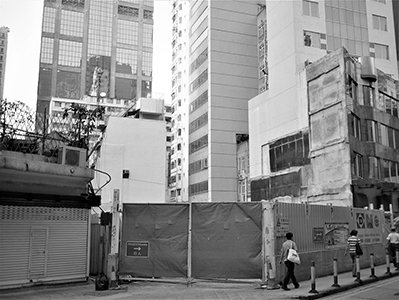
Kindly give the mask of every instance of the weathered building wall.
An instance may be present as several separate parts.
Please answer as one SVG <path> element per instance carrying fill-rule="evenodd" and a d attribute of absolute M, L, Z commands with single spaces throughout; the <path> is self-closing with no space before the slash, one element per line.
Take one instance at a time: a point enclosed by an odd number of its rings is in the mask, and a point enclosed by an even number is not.
<path fill-rule="evenodd" d="M 311 202 L 321 202 L 325 201 L 339 205 L 352 205 L 350 157 L 350 152 L 347 121 L 345 72 L 344 54 L 346 54 L 342 48 L 338 53 L 335 52 L 314 63 L 307 68 L 308 94 L 309 107 L 310 155 L 312 173 L 313 177 L 309 178 L 308 191 L 308 200 Z"/>

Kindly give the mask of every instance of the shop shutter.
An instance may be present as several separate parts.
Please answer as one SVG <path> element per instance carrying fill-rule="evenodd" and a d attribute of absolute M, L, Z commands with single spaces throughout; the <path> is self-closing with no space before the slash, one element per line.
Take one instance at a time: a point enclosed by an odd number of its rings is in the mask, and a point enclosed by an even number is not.
<path fill-rule="evenodd" d="M 90 209 L 72 208 L 34 207 L 0 206 L 0 286 L 27 283 L 31 279 L 44 281 L 61 280 L 70 281 L 85 280 L 87 273 L 88 229 Z"/>

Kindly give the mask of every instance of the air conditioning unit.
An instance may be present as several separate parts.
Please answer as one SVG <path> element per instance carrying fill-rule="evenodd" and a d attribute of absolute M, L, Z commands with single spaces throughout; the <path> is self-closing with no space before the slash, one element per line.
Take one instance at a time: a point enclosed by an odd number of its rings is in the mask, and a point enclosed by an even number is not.
<path fill-rule="evenodd" d="M 58 153 L 58 162 L 59 164 L 72 166 L 87 167 L 88 165 L 86 159 L 86 149 L 72 147 L 64 145 L 64 146 L 60 147 Z"/>

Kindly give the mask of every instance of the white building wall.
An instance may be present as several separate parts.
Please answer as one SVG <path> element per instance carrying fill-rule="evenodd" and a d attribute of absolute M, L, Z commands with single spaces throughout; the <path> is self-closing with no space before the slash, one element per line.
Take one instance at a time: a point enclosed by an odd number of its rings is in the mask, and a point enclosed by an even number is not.
<path fill-rule="evenodd" d="M 209 122 L 208 126 L 209 142 L 208 150 L 209 162 L 209 199 L 214 202 L 227 201 L 237 201 L 238 197 L 237 186 L 238 181 L 236 155 L 236 134 L 248 134 L 248 115 L 247 106 L 248 100 L 258 94 L 258 77 L 257 18 L 258 6 L 256 2 L 250 1 L 246 2 L 232 1 L 210 1 L 209 6 L 208 69 L 209 73 L 208 82 L 208 91 L 210 98 L 208 105 Z"/>
<path fill-rule="evenodd" d="M 101 148 L 101 156 L 95 168 L 107 173 L 111 176 L 111 182 L 102 189 L 102 209 L 109 210 L 112 204 L 113 190 L 120 189 L 120 200 L 124 203 L 164 203 L 166 184 L 165 180 L 166 164 L 165 158 L 166 152 L 166 127 L 164 121 L 128 118 L 110 117 L 107 127 L 105 136 Z M 104 184 L 108 177 L 98 173 L 96 175 L 96 185 Z M 129 170 L 130 174 L 129 179 L 122 179 L 122 174 L 123 170 Z"/>

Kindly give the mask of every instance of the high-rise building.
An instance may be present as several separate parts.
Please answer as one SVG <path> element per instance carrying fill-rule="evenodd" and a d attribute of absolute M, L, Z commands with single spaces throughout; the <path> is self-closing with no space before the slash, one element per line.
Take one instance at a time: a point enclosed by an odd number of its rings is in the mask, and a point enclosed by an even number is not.
<path fill-rule="evenodd" d="M 251 190 L 268 194 L 268 199 L 281 196 L 306 195 L 305 173 L 312 171 L 302 167 L 318 157 L 326 156 L 322 148 L 328 149 L 334 143 L 340 143 L 340 138 L 330 140 L 330 136 L 336 134 L 337 126 L 335 119 L 339 114 L 330 114 L 329 106 L 338 109 L 339 97 L 343 96 L 342 89 L 347 87 L 346 94 L 355 100 L 357 90 L 362 98 L 366 83 L 354 77 L 360 75 L 350 63 L 346 65 L 347 72 L 345 76 L 346 84 L 331 85 L 329 80 L 334 80 L 334 76 L 323 76 L 325 82 L 319 83 L 326 87 L 317 91 L 325 93 L 325 101 L 333 101 L 327 105 L 310 108 L 308 89 L 305 84 L 307 79 L 304 69 L 327 54 L 343 46 L 348 50 L 347 56 L 358 62 L 365 68 L 381 70 L 386 78 L 398 80 L 397 55 L 395 40 L 395 30 L 392 0 L 312 1 L 305 0 L 299 1 L 278 0 L 280 1 L 266 1 L 265 19 L 267 24 L 267 31 L 265 36 L 268 85 L 264 92 L 249 101 L 250 165 Z M 337 188 L 341 182 L 337 181 L 335 189 L 315 185 L 309 201 L 337 201 L 344 200 L 345 205 L 349 205 L 353 195 L 349 185 Z M 367 86 L 373 90 L 373 94 L 379 102 L 384 102 L 384 96 L 398 99 L 393 90 L 382 86 L 383 79 L 376 81 L 368 81 Z M 329 143 L 313 147 L 315 137 L 310 126 L 310 115 L 320 112 L 317 116 L 331 126 L 322 127 L 314 126 L 314 130 L 322 130 L 320 138 Z M 325 161 L 323 171 L 313 175 L 316 181 L 324 182 L 333 181 L 329 175 L 334 168 L 333 160 Z M 358 117 L 353 120 L 377 118 L 381 126 L 388 126 L 396 130 L 396 121 L 389 124 L 387 115 L 384 120 L 371 115 L 365 116 L 361 109 L 356 109 L 352 112 Z M 348 99 L 348 115 L 354 105 Z M 374 113 L 378 114 L 380 110 L 384 110 L 382 103 Z M 334 165 L 338 166 L 339 152 Z M 352 168 L 356 167 L 356 163 L 352 162 Z M 394 100 L 391 105 L 397 105 Z M 341 118 L 342 123 L 347 119 Z M 350 174 L 349 162 L 347 166 Z"/>
<path fill-rule="evenodd" d="M 188 14 L 189 19 L 188 38 L 188 49 L 189 67 L 187 71 L 188 81 L 188 148 L 188 199 L 192 202 L 200 202 L 209 201 L 216 202 L 239 201 L 238 184 L 238 160 L 237 143 L 248 138 L 248 100 L 257 95 L 259 87 L 258 70 L 258 36 L 257 17 L 259 10 L 262 6 L 258 5 L 258 1 L 221 1 L 199 0 L 191 2 Z"/>
<path fill-rule="evenodd" d="M 8 39 L 9 28 L 5 27 L 0 27 L 0 99 L 3 99 L 4 87 L 5 76 L 6 66 L 7 51 Z"/>
<path fill-rule="evenodd" d="M 171 96 L 172 106 L 172 124 L 170 158 L 170 165 L 169 190 L 171 202 L 188 202 L 188 167 L 189 163 L 188 158 L 188 105 L 189 101 L 188 96 L 188 69 L 189 57 L 188 53 L 189 45 L 188 39 L 189 29 L 189 6 L 190 2 L 187 0 L 174 0 L 172 7 L 172 65 L 171 70 L 172 74 L 172 91 Z"/>
<path fill-rule="evenodd" d="M 115 1 L 93 0 L 45 0 L 44 3 L 37 102 L 37 112 L 49 112 L 49 106 L 52 97 L 71 99 L 83 99 L 89 97 L 116 99 L 127 104 L 131 101 L 143 97 L 150 97 L 152 90 L 153 21 L 153 0 L 135 0 Z"/>

